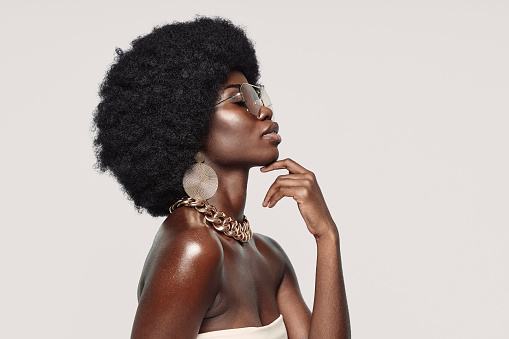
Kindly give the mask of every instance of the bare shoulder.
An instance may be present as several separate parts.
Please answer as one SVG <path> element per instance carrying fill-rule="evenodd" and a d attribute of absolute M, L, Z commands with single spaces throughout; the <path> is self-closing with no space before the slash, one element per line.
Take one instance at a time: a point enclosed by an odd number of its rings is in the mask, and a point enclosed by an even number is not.
<path fill-rule="evenodd" d="M 259 251 L 267 257 L 280 263 L 285 264 L 289 263 L 289 259 L 281 246 L 277 241 L 265 235 L 260 234 L 256 233 L 252 236 Z"/>
<path fill-rule="evenodd" d="M 167 218 L 161 226 L 156 236 L 152 247 L 147 257 L 140 282 L 138 295 L 139 303 L 133 326 L 132 338 L 158 338 L 167 337 L 171 334 L 179 338 L 196 337 L 205 314 L 214 301 L 221 284 L 221 272 L 223 268 L 223 251 L 220 241 L 210 228 L 205 225 L 198 212 L 189 208 L 180 208 Z"/>
<path fill-rule="evenodd" d="M 206 226 L 201 215 L 192 208 L 179 208 L 164 221 L 155 237 L 152 247 L 147 257 L 143 270 L 140 282 L 139 297 L 141 296 L 144 286 L 151 280 L 162 278 L 163 281 L 175 281 L 175 277 L 180 275 L 187 276 L 199 269 L 205 279 L 214 279 L 223 264 L 223 249 L 220 242 L 212 229 Z M 165 276 L 171 276 L 173 279 L 165 279 Z"/>

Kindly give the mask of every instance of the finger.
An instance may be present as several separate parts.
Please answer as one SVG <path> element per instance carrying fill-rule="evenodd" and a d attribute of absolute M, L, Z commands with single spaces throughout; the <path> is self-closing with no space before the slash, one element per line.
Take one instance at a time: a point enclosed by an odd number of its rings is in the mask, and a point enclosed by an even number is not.
<path fill-rule="evenodd" d="M 288 178 L 292 175 L 284 175 L 286 176 L 281 176 L 277 178 L 275 182 L 270 186 L 262 203 L 262 206 L 267 207 L 270 200 L 272 200 L 272 196 L 282 187 L 295 187 L 302 186 L 304 187 L 309 185 L 309 181 L 300 177 L 296 178 Z"/>
<path fill-rule="evenodd" d="M 296 162 L 294 160 L 287 158 L 288 159 L 280 160 L 276 161 L 266 166 L 265 166 L 260 169 L 262 172 L 266 172 L 279 169 L 287 169 L 292 173 L 303 173 L 307 171 L 306 169 Z"/>
<path fill-rule="evenodd" d="M 308 187 L 312 187 L 316 182 L 316 178 L 312 172 L 308 171 L 307 173 L 291 174 L 281 175 L 277 177 L 274 183 L 270 186 L 262 203 L 262 206 L 266 207 L 271 195 L 281 186 L 293 186 L 300 185 Z M 288 180 L 298 180 L 294 183 L 289 183 Z"/>
<path fill-rule="evenodd" d="M 278 201 L 282 199 L 284 197 L 291 197 L 295 200 L 298 201 L 300 196 L 302 196 L 308 190 L 304 187 L 300 186 L 287 187 L 289 186 L 284 186 L 279 188 L 279 190 L 275 192 L 270 201 L 268 202 L 267 207 L 272 208 L 276 205 Z"/>
<path fill-rule="evenodd" d="M 309 179 L 307 174 L 288 174 L 286 175 L 281 175 L 276 178 L 269 188 L 264 199 L 264 203 L 268 202 L 270 197 L 279 187 L 284 186 L 296 186 L 300 185 L 305 186 L 309 186 L 311 183 Z"/>
<path fill-rule="evenodd" d="M 308 173 L 289 173 L 287 174 L 282 174 L 278 176 L 275 180 L 276 181 L 281 180 L 285 180 L 292 179 L 299 180 L 310 179 L 310 175 L 309 177 Z"/>
<path fill-rule="evenodd" d="M 265 173 L 271 171 L 281 169 L 286 169 L 291 173 L 305 173 L 309 171 L 303 167 L 302 166 L 291 159 L 287 158 L 288 159 L 280 160 L 276 161 L 266 166 L 261 168 L 260 170 Z"/>

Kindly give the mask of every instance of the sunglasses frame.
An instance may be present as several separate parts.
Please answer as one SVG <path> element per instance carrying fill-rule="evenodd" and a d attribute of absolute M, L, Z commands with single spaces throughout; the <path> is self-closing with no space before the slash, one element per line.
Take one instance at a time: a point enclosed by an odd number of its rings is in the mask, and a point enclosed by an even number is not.
<path fill-rule="evenodd" d="M 255 114 L 249 110 L 247 102 L 242 92 L 242 86 L 249 86 L 255 89 L 255 90 L 260 101 L 262 105 L 263 106 L 272 109 L 272 102 L 268 105 L 265 104 L 262 98 L 262 91 L 264 91 L 268 99 L 268 95 L 265 90 L 263 85 L 259 86 L 254 85 L 247 83 L 243 83 L 239 85 L 239 92 L 232 96 L 222 100 L 217 103 L 216 106 L 222 103 L 232 99 L 236 97 L 241 96 L 243 101 L 246 105 L 246 108 L 249 113 L 254 116 L 258 116 L 259 111 Z M 260 108 L 261 110 L 261 105 Z"/>

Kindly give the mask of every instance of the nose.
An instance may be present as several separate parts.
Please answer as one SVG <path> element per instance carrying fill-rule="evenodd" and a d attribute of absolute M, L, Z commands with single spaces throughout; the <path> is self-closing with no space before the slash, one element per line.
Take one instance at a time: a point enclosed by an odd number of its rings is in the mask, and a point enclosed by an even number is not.
<path fill-rule="evenodd" d="M 258 114 L 258 119 L 264 121 L 262 120 L 268 119 L 272 121 L 274 121 L 274 114 L 271 108 L 264 106 L 262 106 Z"/>

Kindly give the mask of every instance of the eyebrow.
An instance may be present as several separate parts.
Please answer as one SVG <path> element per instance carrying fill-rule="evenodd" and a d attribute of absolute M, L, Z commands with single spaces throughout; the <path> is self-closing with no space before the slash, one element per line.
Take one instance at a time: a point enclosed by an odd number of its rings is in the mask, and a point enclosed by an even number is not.
<path fill-rule="evenodd" d="M 224 88 L 225 90 L 231 88 L 236 88 L 240 89 L 241 85 L 242 84 L 231 84 L 229 85 Z"/>

